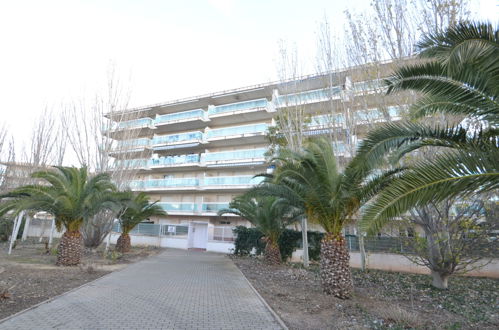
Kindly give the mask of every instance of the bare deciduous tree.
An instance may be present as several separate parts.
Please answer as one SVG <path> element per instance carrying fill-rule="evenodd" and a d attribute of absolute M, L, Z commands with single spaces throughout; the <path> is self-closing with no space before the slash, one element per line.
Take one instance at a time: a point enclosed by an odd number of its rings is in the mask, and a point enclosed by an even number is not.
<path fill-rule="evenodd" d="M 488 254 L 492 256 L 495 250 L 494 243 L 488 241 L 489 235 L 493 230 L 497 229 L 498 221 L 484 221 L 484 212 L 486 212 L 483 199 L 464 200 L 449 199 L 437 204 L 431 203 L 423 207 L 419 207 L 412 210 L 406 220 L 409 225 L 416 225 L 424 230 L 424 237 L 417 237 L 413 240 L 408 241 L 411 248 L 416 254 L 409 254 L 405 256 L 415 263 L 430 268 L 433 280 L 432 285 L 445 290 L 448 286 L 448 278 L 453 274 L 462 274 L 486 265 L 482 258 L 488 252 L 483 249 L 489 249 Z"/>
<path fill-rule="evenodd" d="M 134 177 L 138 170 L 135 163 L 129 159 L 150 157 L 150 152 L 147 148 L 139 149 L 136 143 L 142 129 L 128 129 L 132 120 L 136 120 L 138 115 L 123 110 L 127 109 L 130 96 L 130 92 L 119 79 L 113 65 L 111 65 L 108 73 L 106 90 L 104 94 L 98 94 L 90 101 L 82 100 L 68 104 L 64 109 L 62 115 L 62 122 L 71 148 L 80 166 L 86 166 L 94 173 L 109 173 L 119 189 L 123 189 L 128 186 L 130 180 Z M 82 230 L 84 240 L 86 247 L 97 247 L 111 230 L 116 214 L 109 211 L 98 214 L 91 219 L 87 219 Z"/>

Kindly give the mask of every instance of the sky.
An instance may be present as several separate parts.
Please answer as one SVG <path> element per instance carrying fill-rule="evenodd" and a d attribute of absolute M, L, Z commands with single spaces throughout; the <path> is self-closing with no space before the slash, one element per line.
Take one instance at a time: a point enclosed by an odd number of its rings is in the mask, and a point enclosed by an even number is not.
<path fill-rule="evenodd" d="M 57 109 L 62 103 L 88 96 L 102 89 L 111 63 L 117 68 L 120 78 L 131 92 L 130 106 L 141 106 L 180 98 L 276 80 L 276 61 L 278 54 L 278 41 L 282 39 L 296 43 L 302 59 L 313 59 L 318 22 L 326 15 L 334 29 L 341 29 L 344 22 L 344 9 L 361 10 L 369 5 L 370 0 L 163 0 L 43 0 L 0 0 L 0 40 L 2 47 L 0 54 L 0 124 L 5 123 L 17 141 L 25 139 L 35 118 L 46 107 Z M 495 21 L 499 19 L 499 0 L 471 0 L 478 17 Z"/>

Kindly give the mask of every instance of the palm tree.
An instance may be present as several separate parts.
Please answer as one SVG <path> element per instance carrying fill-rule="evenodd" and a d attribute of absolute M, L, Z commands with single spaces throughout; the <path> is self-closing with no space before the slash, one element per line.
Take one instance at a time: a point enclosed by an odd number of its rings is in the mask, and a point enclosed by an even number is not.
<path fill-rule="evenodd" d="M 292 205 L 301 210 L 308 220 L 320 224 L 326 233 L 321 243 L 320 266 L 320 275 L 324 292 L 344 299 L 350 296 L 352 288 L 352 280 L 349 265 L 349 253 L 342 232 L 344 225 L 353 220 L 363 200 L 369 199 L 393 172 L 386 173 L 380 176 L 373 175 L 367 180 L 368 169 L 357 170 L 357 165 L 353 163 L 349 165 L 341 172 L 338 167 L 331 142 L 325 139 L 307 141 L 303 151 L 295 152 L 283 148 L 275 161 L 278 165 L 275 173 L 259 186 L 255 187 L 250 193 L 254 195 L 270 195 L 285 199 Z"/>
<path fill-rule="evenodd" d="M 391 123 L 370 132 L 360 146 L 357 157 L 370 164 L 379 163 L 389 155 L 395 161 L 423 147 L 433 147 L 437 153 L 433 160 L 420 160 L 384 189 L 374 201 L 367 206 L 362 218 L 362 227 L 371 232 L 377 232 L 387 221 L 404 213 L 414 207 L 423 207 L 430 202 L 440 202 L 448 198 L 476 194 L 497 189 L 499 184 L 499 31 L 489 23 L 462 23 L 445 31 L 426 35 L 418 45 L 423 62 L 400 68 L 388 82 L 389 93 L 404 90 L 415 91 L 423 96 L 412 106 L 411 113 L 415 120 L 435 114 L 456 116 L 462 122 L 454 126 L 431 125 L 420 122 Z"/>
<path fill-rule="evenodd" d="M 83 245 L 83 240 L 80 230 L 81 224 L 100 211 L 106 209 L 110 209 L 116 206 L 114 193 L 116 189 L 115 185 L 111 182 L 108 174 L 100 174 L 90 177 L 86 167 L 81 168 L 67 167 L 56 167 L 52 170 L 35 172 L 32 177 L 46 181 L 46 184 L 27 185 L 16 189 L 9 193 L 0 196 L 1 199 L 7 199 L 0 207 L 0 214 L 4 214 L 10 211 L 17 213 L 24 211 L 38 212 L 43 211 L 54 216 L 56 226 L 59 231 L 66 228 L 58 247 L 56 265 L 76 265 L 80 263 Z"/>
<path fill-rule="evenodd" d="M 165 216 L 167 214 L 162 207 L 156 204 L 158 202 L 149 203 L 149 198 L 145 193 L 141 192 L 135 195 L 130 191 L 126 191 L 123 205 L 118 218 L 122 232 L 117 241 L 116 248 L 120 252 L 124 253 L 129 251 L 131 246 L 130 231 L 141 222 L 153 216 Z"/>
<path fill-rule="evenodd" d="M 286 226 L 297 220 L 298 217 L 301 216 L 301 212 L 288 204 L 286 200 L 272 196 L 254 197 L 249 194 L 244 194 L 233 199 L 229 205 L 229 208 L 223 209 L 218 212 L 219 215 L 228 214 L 228 213 L 237 215 L 247 220 L 262 232 L 264 236 L 264 240 L 266 244 L 264 253 L 264 257 L 267 262 L 271 264 L 279 264 L 281 261 L 281 255 L 278 243 L 280 237 Z"/>

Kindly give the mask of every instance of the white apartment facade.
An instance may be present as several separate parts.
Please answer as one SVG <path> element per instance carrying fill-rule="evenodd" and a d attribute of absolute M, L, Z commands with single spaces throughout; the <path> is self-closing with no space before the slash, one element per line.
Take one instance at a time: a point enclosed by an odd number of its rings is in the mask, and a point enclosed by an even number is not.
<path fill-rule="evenodd" d="M 338 72 L 308 76 L 282 83 L 272 83 L 237 89 L 131 109 L 107 115 L 112 122 L 124 114 L 133 116 L 133 120 L 115 122 L 108 135 L 118 141 L 119 148 L 130 145 L 137 153 L 128 153 L 127 159 L 121 161 L 132 165 L 138 169 L 133 180 L 129 183 L 131 190 L 147 192 L 153 201 L 157 201 L 168 212 L 168 216 L 152 220 L 158 224 L 178 224 L 197 223 L 215 226 L 227 226 L 248 225 L 247 221 L 235 216 L 217 216 L 218 210 L 227 207 L 232 198 L 242 193 L 260 181 L 255 175 L 267 171 L 268 166 L 265 155 L 269 145 L 267 134 L 268 128 L 276 124 L 275 119 L 280 107 L 300 106 L 309 118 L 307 125 L 309 134 L 323 134 L 325 130 L 331 129 L 331 121 L 325 120 L 325 109 L 337 108 L 348 103 L 348 109 L 355 119 L 360 140 L 368 123 L 398 119 L 402 105 L 385 98 L 382 110 L 376 93 L 385 93 L 380 76 L 366 80 L 364 70 L 354 68 Z M 340 131 L 346 129 L 346 120 L 343 112 L 339 111 L 335 115 L 335 128 Z M 337 153 L 349 157 L 343 141 L 339 140 L 335 143 Z M 135 132 L 133 140 L 123 140 L 131 130 Z M 388 64 L 377 72 L 392 72 Z M 354 101 L 355 96 L 362 96 L 358 102 Z"/>

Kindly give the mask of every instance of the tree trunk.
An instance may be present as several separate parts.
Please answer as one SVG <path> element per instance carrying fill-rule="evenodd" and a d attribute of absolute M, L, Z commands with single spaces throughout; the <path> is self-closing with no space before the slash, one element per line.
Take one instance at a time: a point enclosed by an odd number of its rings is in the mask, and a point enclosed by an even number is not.
<path fill-rule="evenodd" d="M 272 243 L 274 242 L 267 241 L 265 248 L 264 254 L 264 258 L 267 263 L 269 264 L 276 265 L 281 263 L 281 255 L 279 247 L 277 243 Z"/>
<path fill-rule="evenodd" d="M 348 299 L 351 294 L 353 286 L 349 263 L 350 256 L 346 246 L 346 242 L 343 236 L 327 233 L 321 241 L 320 262 L 320 275 L 323 289 L 326 294 L 330 294 L 342 299 Z"/>
<path fill-rule="evenodd" d="M 432 285 L 437 288 L 442 289 L 447 289 L 448 287 L 448 281 L 449 275 L 445 275 L 438 273 L 440 272 L 433 271 L 431 272 L 432 278 Z"/>
<path fill-rule="evenodd" d="M 116 245 L 116 250 L 122 253 L 125 253 L 130 251 L 131 247 L 131 239 L 129 234 L 124 234 L 122 233 L 118 239 Z"/>
<path fill-rule="evenodd" d="M 74 231 L 66 231 L 63 235 L 60 241 L 58 248 L 56 265 L 66 266 L 70 266 L 77 265 L 80 263 L 83 250 L 83 239 L 81 234 L 79 230 Z"/>

